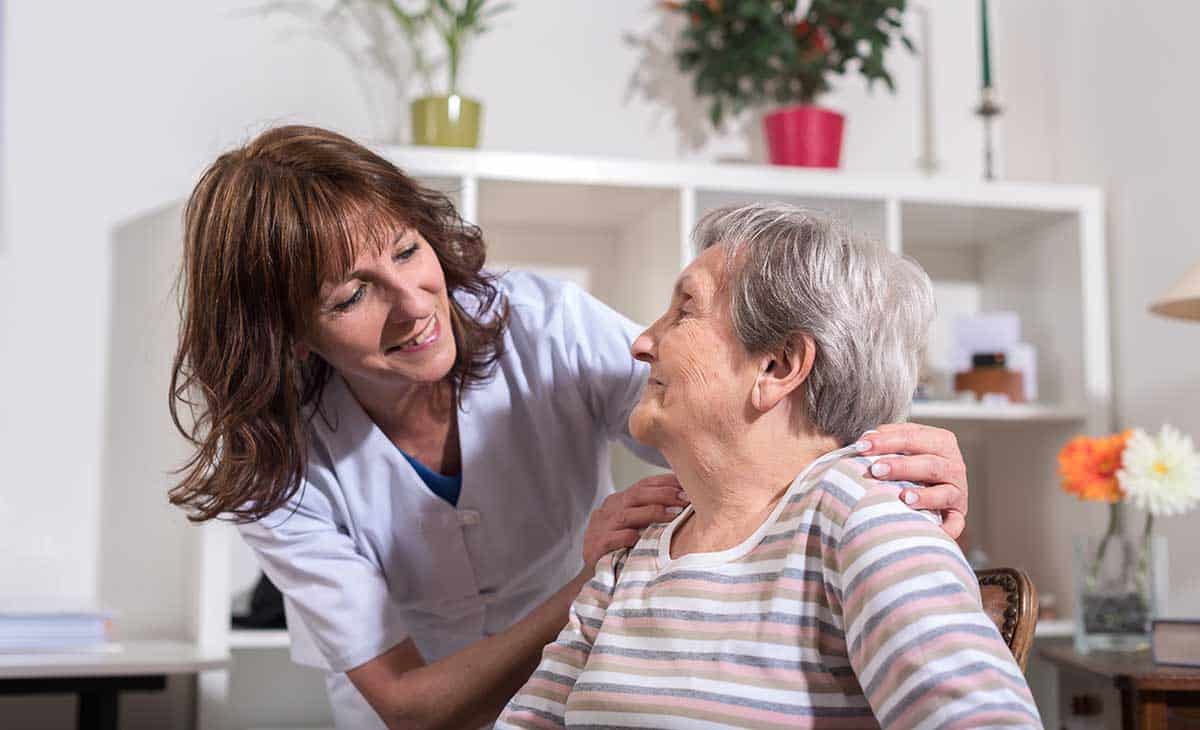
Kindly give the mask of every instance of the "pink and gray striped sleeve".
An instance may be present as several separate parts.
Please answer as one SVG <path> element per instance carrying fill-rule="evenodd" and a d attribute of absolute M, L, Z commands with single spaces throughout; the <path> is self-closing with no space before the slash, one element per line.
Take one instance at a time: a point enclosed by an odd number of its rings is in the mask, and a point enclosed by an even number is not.
<path fill-rule="evenodd" d="M 900 504 L 895 487 L 866 482 L 867 490 L 848 516 L 837 539 L 836 555 L 838 584 L 850 660 L 858 680 L 879 723 L 886 728 L 972 728 L 984 726 L 1041 727 L 1040 719 L 1025 679 L 992 621 L 983 613 L 976 576 L 953 541 L 930 520 Z"/>
<path fill-rule="evenodd" d="M 585 586 L 572 604 L 567 624 L 555 640 L 544 649 L 538 668 L 516 696 L 512 698 L 495 724 L 494 728 L 526 728 L 533 729 L 565 727 L 566 702 L 589 657 L 616 585 L 618 571 L 628 551 L 620 550 L 604 556 L 597 564 L 594 577 Z"/>

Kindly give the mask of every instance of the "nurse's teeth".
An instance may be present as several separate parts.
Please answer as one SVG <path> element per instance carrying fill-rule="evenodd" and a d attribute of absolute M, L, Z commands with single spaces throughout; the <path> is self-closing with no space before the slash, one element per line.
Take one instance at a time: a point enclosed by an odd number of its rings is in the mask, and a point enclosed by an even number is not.
<path fill-rule="evenodd" d="M 422 331 L 415 337 L 402 343 L 400 347 L 406 348 L 418 346 L 427 342 L 432 338 L 434 331 L 434 326 L 436 319 L 436 314 L 430 320 Z"/>

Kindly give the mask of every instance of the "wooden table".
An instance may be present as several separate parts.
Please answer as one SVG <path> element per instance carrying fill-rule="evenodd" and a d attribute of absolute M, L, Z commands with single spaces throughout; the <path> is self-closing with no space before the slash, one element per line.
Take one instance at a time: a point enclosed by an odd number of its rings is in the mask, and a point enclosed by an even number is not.
<path fill-rule="evenodd" d="M 68 654 L 0 654 L 0 695 L 45 694 L 75 694 L 79 696 L 78 727 L 82 730 L 115 730 L 117 726 L 119 695 L 121 691 L 162 691 L 168 675 L 191 674 L 227 666 L 229 658 L 203 652 L 193 644 L 168 641 L 127 641 L 114 646 L 115 651 Z"/>
<path fill-rule="evenodd" d="M 1120 691 L 1121 727 L 1125 730 L 1164 730 L 1168 728 L 1200 728 L 1200 669 L 1157 665 L 1152 661 L 1149 651 L 1129 652 L 1093 651 L 1083 656 L 1069 646 L 1049 646 L 1039 650 L 1039 656 L 1062 671 L 1084 674 Z M 1086 707 L 1077 708 L 1076 715 L 1091 714 Z M 1075 702 L 1085 704 L 1088 698 L 1078 697 Z"/>

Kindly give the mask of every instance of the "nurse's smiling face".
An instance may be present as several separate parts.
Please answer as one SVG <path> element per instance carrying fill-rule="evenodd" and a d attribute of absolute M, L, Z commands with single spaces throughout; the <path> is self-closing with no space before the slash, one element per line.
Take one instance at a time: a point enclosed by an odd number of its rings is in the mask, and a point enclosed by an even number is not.
<path fill-rule="evenodd" d="M 398 228 L 392 244 L 377 248 L 365 245 L 345 279 L 323 285 L 319 298 L 319 309 L 312 332 L 301 347 L 317 353 L 352 385 L 389 389 L 398 385 L 436 382 L 446 378 L 454 363 L 457 351 L 452 329 L 448 296 L 444 273 L 434 251 L 416 229 Z"/>

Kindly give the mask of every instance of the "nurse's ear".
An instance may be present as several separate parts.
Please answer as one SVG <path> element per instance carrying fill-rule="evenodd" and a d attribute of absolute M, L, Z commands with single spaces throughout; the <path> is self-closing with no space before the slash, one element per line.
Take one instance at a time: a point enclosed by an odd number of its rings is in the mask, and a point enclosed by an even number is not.
<path fill-rule="evenodd" d="M 312 352 L 312 349 L 304 342 L 296 341 L 298 342 L 293 343 L 292 349 L 294 357 L 299 361 L 303 361 L 308 359 Z"/>
<path fill-rule="evenodd" d="M 811 335 L 801 334 L 783 346 L 759 355 L 759 373 L 755 381 L 751 395 L 751 401 L 754 408 L 762 413 L 769 411 L 799 388 L 811 373 L 815 357 L 815 340 Z"/>

